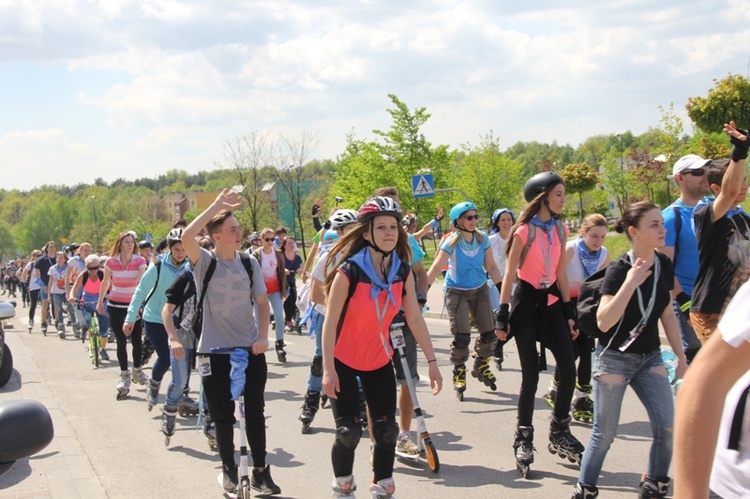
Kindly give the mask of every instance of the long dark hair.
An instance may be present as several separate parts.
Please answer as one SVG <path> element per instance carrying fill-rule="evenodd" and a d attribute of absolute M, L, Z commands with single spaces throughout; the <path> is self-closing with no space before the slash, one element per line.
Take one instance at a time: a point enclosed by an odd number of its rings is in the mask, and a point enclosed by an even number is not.
<path fill-rule="evenodd" d="M 376 217 L 372 217 L 364 223 L 358 223 L 354 230 L 351 231 L 339 239 L 328 252 L 325 267 L 326 271 L 325 276 L 325 288 L 326 296 L 329 295 L 331 286 L 337 270 L 347 259 L 368 246 L 368 242 L 363 238 L 364 234 L 370 231 Z M 411 252 L 407 233 L 397 218 L 398 226 L 398 239 L 394 251 L 402 261 L 408 264 L 411 262 Z M 342 255 L 337 263 L 337 255 Z"/>
<path fill-rule="evenodd" d="M 541 207 L 548 196 L 551 190 L 559 184 L 554 184 L 552 188 L 539 194 L 526 205 L 513 226 L 505 249 L 506 258 L 510 255 L 511 248 L 514 241 L 514 235 L 516 231 L 521 225 L 528 224 L 534 216 L 538 214 L 541 209 Z M 561 215 L 550 212 L 553 219 L 561 219 Z"/>
<path fill-rule="evenodd" d="M 628 230 L 631 226 L 637 228 L 646 213 L 655 209 L 659 209 L 659 207 L 655 204 L 647 202 L 638 202 L 629 205 L 623 213 L 621 218 L 615 223 L 615 230 L 619 233 L 624 233 L 629 240 L 632 240 L 631 236 Z"/>

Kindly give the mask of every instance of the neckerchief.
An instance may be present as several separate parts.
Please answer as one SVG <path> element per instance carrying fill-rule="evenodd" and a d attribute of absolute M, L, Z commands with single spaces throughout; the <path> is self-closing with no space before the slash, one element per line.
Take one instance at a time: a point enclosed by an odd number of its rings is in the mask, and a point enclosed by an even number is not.
<path fill-rule="evenodd" d="M 578 255 L 584 271 L 584 278 L 587 278 L 594 273 L 595 273 L 598 268 L 601 254 L 601 246 L 596 252 L 591 252 L 586 245 L 582 237 L 579 237 L 576 244 Z"/>
<path fill-rule="evenodd" d="M 736 215 L 741 213 L 745 213 L 742 206 L 737 205 L 729 208 L 725 216 L 730 219 Z M 695 206 L 694 213 L 698 211 L 699 208 L 714 201 L 716 199 L 714 198 L 705 197 Z M 694 219 L 691 220 L 693 230 L 695 233 L 695 223 Z"/>
<path fill-rule="evenodd" d="M 371 299 L 376 300 L 378 295 L 381 290 L 387 291 L 387 299 L 391 301 L 395 307 L 396 300 L 391 290 L 391 286 L 396 275 L 401 265 L 401 261 L 395 252 L 391 252 L 391 257 L 390 268 L 386 277 L 386 281 L 383 282 L 373 267 L 372 258 L 368 247 L 366 247 L 348 259 L 358 265 L 371 281 Z"/>
<path fill-rule="evenodd" d="M 536 215 L 531 219 L 530 223 L 544 230 L 547 236 L 548 242 L 552 245 L 552 233 L 554 229 L 556 221 L 554 218 L 550 218 L 547 222 L 542 222 Z"/>

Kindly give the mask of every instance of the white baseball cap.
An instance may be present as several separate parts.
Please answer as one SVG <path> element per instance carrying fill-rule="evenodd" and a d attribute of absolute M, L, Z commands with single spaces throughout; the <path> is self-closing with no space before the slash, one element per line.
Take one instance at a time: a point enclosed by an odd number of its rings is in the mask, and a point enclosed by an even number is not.
<path fill-rule="evenodd" d="M 690 154 L 680 158 L 674 165 L 672 174 L 666 178 L 673 179 L 678 173 L 682 173 L 686 170 L 693 170 L 702 168 L 711 164 L 714 161 L 710 159 L 705 159 L 695 154 Z"/>

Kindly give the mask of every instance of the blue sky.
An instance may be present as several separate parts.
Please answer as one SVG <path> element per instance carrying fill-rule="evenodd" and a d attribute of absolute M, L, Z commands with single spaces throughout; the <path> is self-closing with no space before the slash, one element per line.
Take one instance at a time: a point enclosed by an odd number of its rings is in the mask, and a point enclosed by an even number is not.
<path fill-rule="evenodd" d="M 524 2 L 497 0 L 335 1 L 25 0 L 0 1 L 0 166 L 3 188 L 29 189 L 44 184 L 63 184 L 155 176 L 177 167 L 192 172 L 215 168 L 225 142 L 254 131 L 294 136 L 305 131 L 317 132 L 321 142 L 310 158 L 334 158 L 343 151 L 347 132 L 354 130 L 358 138 L 372 137 L 371 130 L 389 127 L 388 93 L 394 93 L 411 108 L 424 106 L 433 115 L 423 130 L 431 142 L 457 148 L 492 130 L 504 148 L 520 140 L 578 144 L 591 135 L 631 130 L 637 134 L 659 124 L 658 106 L 672 103 L 691 131 L 684 107 L 688 97 L 706 94 L 714 79 L 749 70 L 750 4 L 747 0 L 567 2 Z"/>

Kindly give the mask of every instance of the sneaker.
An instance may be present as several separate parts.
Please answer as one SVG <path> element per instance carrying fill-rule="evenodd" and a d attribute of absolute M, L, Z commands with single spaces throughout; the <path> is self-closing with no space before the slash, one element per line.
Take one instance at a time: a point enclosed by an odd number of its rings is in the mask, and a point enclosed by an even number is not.
<path fill-rule="evenodd" d="M 106 350 L 105 349 L 101 349 L 100 352 L 100 357 L 102 360 L 109 361 L 110 359 L 110 358 Z"/>
<path fill-rule="evenodd" d="M 271 476 L 270 471 L 270 465 L 268 465 L 259 472 L 257 468 L 253 468 L 251 480 L 251 488 L 257 491 L 264 495 L 275 495 L 281 493 L 281 489 L 276 485 Z"/>
<path fill-rule="evenodd" d="M 225 491 L 233 493 L 236 491 L 238 483 L 238 470 L 236 465 L 233 467 L 228 467 L 224 465 L 222 467 L 222 486 Z"/>
<path fill-rule="evenodd" d="M 403 454 L 414 455 L 418 455 L 418 448 L 416 444 L 412 441 L 408 433 L 402 433 L 398 438 L 397 442 L 396 451 Z"/>

